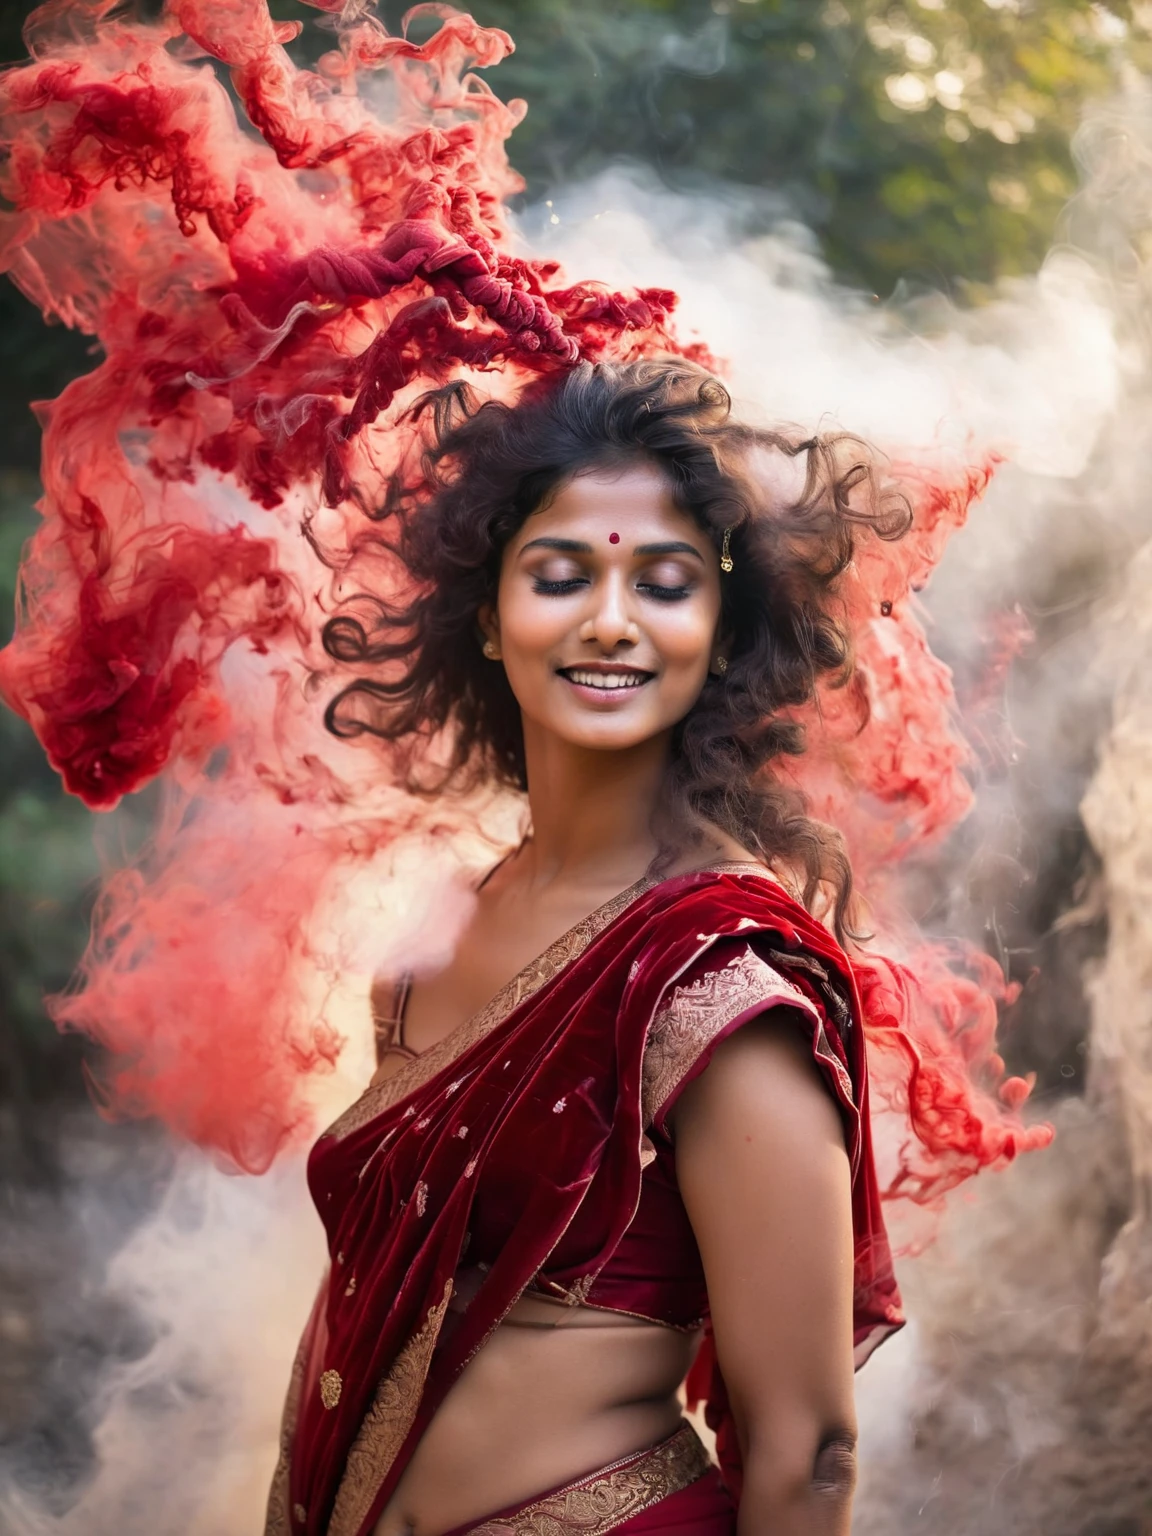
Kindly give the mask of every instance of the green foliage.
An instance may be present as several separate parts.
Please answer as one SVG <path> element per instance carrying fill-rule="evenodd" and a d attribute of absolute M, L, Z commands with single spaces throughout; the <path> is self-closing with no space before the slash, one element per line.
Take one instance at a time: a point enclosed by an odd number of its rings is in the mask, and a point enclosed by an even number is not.
<path fill-rule="evenodd" d="M 5 1096 L 23 1101 L 50 1093 L 58 1086 L 59 1049 L 43 1008 L 44 993 L 65 986 L 85 943 L 91 888 L 98 869 L 91 833 L 91 816 L 79 802 L 64 794 L 26 723 L 0 709 L 0 966 L 0 1063 L 5 1079 Z M 19 549 L 36 524 L 32 503 L 38 487 L 32 474 L 0 473 L 0 603 L 8 616 L 13 612 L 13 585 Z"/>
<path fill-rule="evenodd" d="M 530 113 L 513 141 L 512 157 L 537 195 L 623 156 L 651 164 L 674 184 L 707 186 L 721 180 L 776 194 L 816 232 L 838 275 L 887 295 L 901 279 L 926 284 L 983 283 L 1036 268 L 1053 238 L 1060 209 L 1076 186 L 1069 144 L 1085 101 L 1115 89 L 1121 57 L 1149 63 L 1148 8 L 1116 3 L 1109 11 L 1089 0 L 843 0 L 559 0 L 475 0 L 478 19 L 511 32 L 518 52 L 490 77 L 500 95 L 525 97 Z M 400 6 L 383 12 L 395 27 Z"/>
<path fill-rule="evenodd" d="M 91 339 L 77 335 L 60 325 L 46 326 L 37 310 L 5 278 L 0 279 L 0 466 L 20 466 L 34 470 L 39 457 L 39 428 L 28 403 L 55 396 L 69 379 L 92 365 L 87 353 Z M 20 38 L 23 19 L 33 7 L 25 0 L 0 0 L 0 63 L 21 60 L 25 52 Z"/>

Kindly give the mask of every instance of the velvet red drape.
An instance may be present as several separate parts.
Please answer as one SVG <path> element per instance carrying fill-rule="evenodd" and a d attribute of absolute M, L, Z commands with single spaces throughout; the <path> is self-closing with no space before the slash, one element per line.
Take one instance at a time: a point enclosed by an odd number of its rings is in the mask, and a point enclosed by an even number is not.
<path fill-rule="evenodd" d="M 297 1397 L 285 1434 L 284 1511 L 270 1514 L 269 1529 L 318 1536 L 367 1536 L 429 1421 L 465 1364 L 495 1328 L 580 1212 L 583 1270 L 589 1284 L 610 1256 L 636 1210 L 641 1174 L 641 1076 L 647 1028 L 668 988 L 716 942 L 746 936 L 821 1003 L 827 1044 L 851 1077 L 855 1110 L 849 1130 L 856 1246 L 856 1339 L 859 1350 L 902 1322 L 871 1155 L 863 1027 L 851 965 L 827 931 L 770 879 L 745 871 L 706 871 L 672 879 L 617 900 L 554 946 L 482 1015 L 362 1100 L 315 1145 L 308 1174 L 332 1254 L 331 1276 L 297 1366 Z M 462 1313 L 446 1308 L 469 1238 L 469 1214 L 482 1188 L 489 1226 L 494 1201 L 503 1218 L 502 1242 L 478 1292 Z M 708 1399 L 728 1479 L 738 1486 L 739 1468 L 719 1374 L 706 1345 L 689 1386 Z"/>

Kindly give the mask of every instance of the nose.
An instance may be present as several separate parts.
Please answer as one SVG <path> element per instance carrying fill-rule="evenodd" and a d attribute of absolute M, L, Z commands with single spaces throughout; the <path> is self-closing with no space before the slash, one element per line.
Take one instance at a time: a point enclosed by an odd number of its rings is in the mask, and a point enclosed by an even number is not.
<path fill-rule="evenodd" d="M 611 654 L 619 645 L 634 646 L 639 640 L 639 628 L 630 611 L 630 590 L 623 572 L 609 572 L 602 581 L 592 587 L 593 608 L 581 625 L 579 633 L 582 641 L 596 643 L 607 654 Z"/>

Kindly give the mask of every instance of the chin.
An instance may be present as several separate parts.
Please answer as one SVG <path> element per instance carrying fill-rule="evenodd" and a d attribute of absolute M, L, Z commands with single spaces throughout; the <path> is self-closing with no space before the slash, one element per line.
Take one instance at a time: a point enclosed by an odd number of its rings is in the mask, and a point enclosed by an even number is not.
<path fill-rule="evenodd" d="M 557 736 L 574 746 L 589 750 L 622 751 L 636 748 L 666 731 L 667 727 L 657 723 L 612 722 L 602 721 L 577 724 L 569 721 L 553 727 Z"/>

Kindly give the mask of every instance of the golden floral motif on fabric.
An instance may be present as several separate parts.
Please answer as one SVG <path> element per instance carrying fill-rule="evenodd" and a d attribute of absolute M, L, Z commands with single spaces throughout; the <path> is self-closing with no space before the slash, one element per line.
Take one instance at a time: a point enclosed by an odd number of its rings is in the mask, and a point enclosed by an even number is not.
<path fill-rule="evenodd" d="M 666 1004 L 653 1019 L 644 1054 L 642 1081 L 642 1106 L 644 1126 L 651 1125 L 659 1111 L 691 1069 L 703 1050 L 737 1018 L 753 1009 L 784 1005 L 799 1008 L 813 1018 L 823 1035 L 817 1010 L 798 988 L 748 947 L 739 956 L 692 982 L 675 988 Z"/>
<path fill-rule="evenodd" d="M 707 1452 L 693 1429 L 686 1425 L 667 1440 L 638 1456 L 629 1458 L 535 1502 L 514 1515 L 489 1519 L 470 1528 L 470 1536 L 603 1536 L 636 1515 L 695 1482 L 708 1471 L 711 1464 Z"/>
<path fill-rule="evenodd" d="M 264 1536 L 288 1536 L 291 1531 L 289 1489 L 291 1450 L 304 1384 L 309 1330 L 306 1329 L 299 1343 L 293 1363 L 280 1426 L 278 1459 L 270 1488 L 265 1519 Z M 303 1516 L 297 1516 L 297 1523 L 303 1523 Z"/>
<path fill-rule="evenodd" d="M 319 1379 L 319 1390 L 322 1403 L 325 1409 L 330 1410 L 335 1409 L 340 1401 L 343 1383 L 340 1375 L 334 1368 L 323 1371 Z"/>
<path fill-rule="evenodd" d="M 422 1327 L 408 1341 L 381 1382 L 349 1452 L 326 1536 L 356 1536 L 371 1510 L 372 1504 L 411 1428 L 418 1411 L 430 1362 L 454 1286 L 451 1280 L 446 1284 L 442 1299 L 431 1308 Z"/>

